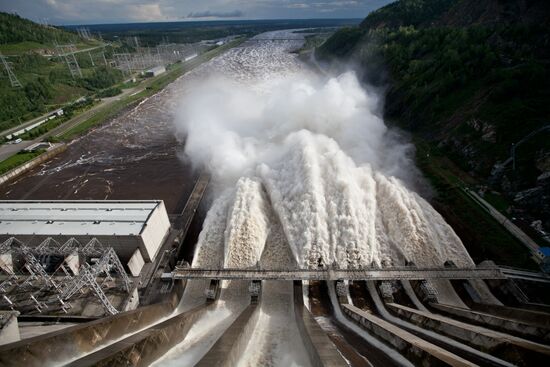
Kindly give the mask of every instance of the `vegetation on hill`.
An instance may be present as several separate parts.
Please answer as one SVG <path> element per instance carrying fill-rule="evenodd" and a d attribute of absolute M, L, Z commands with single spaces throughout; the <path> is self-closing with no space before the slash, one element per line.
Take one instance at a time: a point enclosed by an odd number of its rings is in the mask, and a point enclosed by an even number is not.
<path fill-rule="evenodd" d="M 53 27 L 40 25 L 12 14 L 0 13 L 0 49 L 20 83 L 22 87 L 12 87 L 3 65 L 0 65 L 2 76 L 0 83 L 0 132 L 83 96 L 95 93 L 112 86 L 122 81 L 122 73 L 118 70 L 103 65 L 102 49 L 93 50 L 89 52 L 77 53 L 76 57 L 83 74 L 83 78 L 72 78 L 64 59 L 52 55 L 55 49 L 54 42 L 64 43 L 73 42 L 80 48 L 92 48 L 101 44 L 97 41 L 80 39 L 73 33 Z M 113 50 L 108 46 L 105 50 L 106 58 Z M 91 59 L 95 59 L 93 65 Z M 18 52 L 12 53 L 13 49 Z"/>
<path fill-rule="evenodd" d="M 536 134 L 517 149 L 516 170 L 510 164 L 500 171 L 496 165 L 509 159 L 511 145 L 550 123 L 550 4 L 542 0 L 402 0 L 386 6 L 370 14 L 359 27 L 340 30 L 317 50 L 316 55 L 321 60 L 352 60 L 368 83 L 386 87 L 385 117 L 420 136 L 463 170 L 494 189 L 504 193 L 517 209 L 514 215 L 526 217 L 528 223 L 538 218 L 550 229 L 550 131 L 546 130 Z"/>
<path fill-rule="evenodd" d="M 456 0 L 409 0 L 405 1 L 396 1 L 371 13 L 368 17 L 364 19 L 360 26 L 361 28 L 366 29 L 381 27 L 391 27 L 393 28 L 401 26 L 418 26 L 432 22 L 439 17 L 445 12 L 449 10 Z"/>
<path fill-rule="evenodd" d="M 50 26 L 45 26 L 37 24 L 29 20 L 22 18 L 15 14 L 4 13 L 0 12 L 0 44 L 11 44 L 25 42 L 31 43 L 50 44 L 55 40 L 62 43 L 65 42 L 70 42 L 74 40 L 76 35 L 65 30 Z"/>

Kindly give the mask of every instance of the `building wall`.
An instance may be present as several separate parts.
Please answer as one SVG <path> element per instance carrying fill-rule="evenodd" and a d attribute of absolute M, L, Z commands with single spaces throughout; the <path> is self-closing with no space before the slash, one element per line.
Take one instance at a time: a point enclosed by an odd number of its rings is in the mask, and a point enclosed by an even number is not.
<path fill-rule="evenodd" d="M 47 238 L 51 237 L 61 245 L 73 237 L 79 242 L 82 247 L 86 245 L 91 239 L 96 238 L 106 247 L 113 247 L 122 262 L 127 262 L 133 254 L 136 248 L 143 248 L 143 241 L 139 235 L 129 236 L 96 236 L 92 235 L 80 236 L 75 236 L 59 234 L 60 235 L 48 236 L 43 236 L 15 235 L 15 237 L 30 247 L 36 247 Z M 12 236 L 0 235 L 0 241 L 3 241 Z"/>
<path fill-rule="evenodd" d="M 0 345 L 11 343 L 15 342 L 20 340 L 20 335 L 17 318 L 18 312 L 8 311 L 2 311 L 2 312 L 8 320 L 3 321 L 3 325 L 0 329 Z"/>
<path fill-rule="evenodd" d="M 144 265 L 144 260 L 142 256 L 140 249 L 136 249 L 134 253 L 130 259 L 127 264 L 128 268 L 133 276 L 137 276 L 140 274 L 142 269 Z"/>
<path fill-rule="evenodd" d="M 144 245 L 145 255 L 142 250 L 143 257 L 148 261 L 151 261 L 155 259 L 167 235 L 170 228 L 170 222 L 163 202 L 162 201 L 152 213 L 145 225 L 142 231 L 141 236 Z"/>
<path fill-rule="evenodd" d="M 144 262 L 150 262 L 155 259 L 170 229 L 170 222 L 163 202 L 159 201 L 155 208 L 149 212 L 147 219 L 143 217 L 141 222 L 135 222 L 135 234 L 132 229 L 123 235 L 105 235 L 105 229 L 98 235 L 93 233 L 93 226 L 85 230 L 81 230 L 80 234 L 75 235 L 65 232 L 70 230 L 59 225 L 59 234 L 53 235 L 49 235 L 25 234 L 21 235 L 13 234 L 0 234 L 0 241 L 4 241 L 13 236 L 27 245 L 31 247 L 36 247 L 47 238 L 51 237 L 61 245 L 73 237 L 79 242 L 81 246 L 85 246 L 91 239 L 96 238 L 106 247 L 112 247 L 119 257 L 122 263 L 128 263 L 138 248 Z M 91 232 L 84 235 L 82 233 L 89 231 Z M 112 227 L 114 233 L 116 227 Z M 146 223 L 142 225 L 144 219 Z"/>

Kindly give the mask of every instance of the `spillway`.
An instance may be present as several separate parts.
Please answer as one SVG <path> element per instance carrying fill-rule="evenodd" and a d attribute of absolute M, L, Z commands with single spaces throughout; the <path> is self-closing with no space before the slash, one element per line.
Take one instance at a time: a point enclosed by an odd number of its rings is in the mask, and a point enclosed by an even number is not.
<path fill-rule="evenodd" d="M 351 269 L 367 266 L 397 266 L 412 262 L 421 266 L 442 266 L 448 260 L 461 267 L 474 266 L 460 240 L 439 214 L 405 182 L 416 174 L 410 160 L 410 146 L 396 138 L 376 113 L 379 103 L 376 96 L 363 89 L 352 72 L 323 80 L 307 70 L 291 52 L 304 41 L 270 41 L 270 37 L 290 39 L 288 30 L 262 35 L 262 41 L 251 42 L 233 50 L 187 75 L 191 86 L 184 90 L 175 115 L 177 133 L 185 139 L 185 153 L 195 164 L 205 166 L 212 173 L 213 197 L 196 248 L 192 266 L 197 268 L 288 269 L 334 266 Z M 311 365 L 312 360 L 295 321 L 293 286 L 289 281 L 263 281 L 259 305 L 245 325 L 250 334 L 248 342 L 239 343 L 243 356 L 233 364 L 241 366 L 264 365 L 274 366 Z M 190 365 L 200 363 L 210 348 L 228 332 L 249 303 L 248 282 L 221 281 L 221 295 L 191 329 L 183 341 L 157 362 L 155 366 Z M 204 303 L 209 281 L 189 279 L 178 310 L 184 312 Z M 372 344 L 383 349 L 387 347 L 351 324 L 336 307 L 338 320 L 359 333 Z M 409 363 L 395 351 L 387 350 L 388 355 L 403 366 Z"/>

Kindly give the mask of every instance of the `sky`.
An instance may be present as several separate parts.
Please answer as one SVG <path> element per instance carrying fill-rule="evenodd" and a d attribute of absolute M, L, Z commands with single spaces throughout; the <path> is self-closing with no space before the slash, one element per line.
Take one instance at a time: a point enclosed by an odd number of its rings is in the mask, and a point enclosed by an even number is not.
<path fill-rule="evenodd" d="M 66 24 L 85 24 L 172 21 L 206 20 L 271 19 L 339 18 L 363 18 L 371 11 L 391 2 L 393 0 L 151 0 L 147 1 L 143 0 L 0 0 L 0 11 L 18 14 L 23 17 L 38 21 L 61 25 Z"/>

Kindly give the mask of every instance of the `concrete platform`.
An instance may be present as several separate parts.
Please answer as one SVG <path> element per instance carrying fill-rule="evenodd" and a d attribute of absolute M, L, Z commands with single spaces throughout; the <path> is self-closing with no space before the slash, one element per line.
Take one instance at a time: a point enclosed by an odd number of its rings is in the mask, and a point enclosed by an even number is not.
<path fill-rule="evenodd" d="M 414 363 L 418 365 L 438 365 L 461 366 L 475 366 L 477 365 L 464 359 L 444 349 L 426 341 L 413 334 L 398 327 L 378 317 L 349 304 L 343 304 L 342 309 L 345 314 L 356 322 L 363 328 L 388 343 Z"/>
<path fill-rule="evenodd" d="M 461 341 L 462 342 L 493 353 L 498 350 L 501 358 L 513 363 L 521 363 L 527 361 L 541 361 L 550 357 L 550 346 L 537 343 L 507 334 L 478 326 L 469 324 L 455 320 L 439 315 L 414 309 L 399 304 L 388 303 L 387 305 L 391 310 L 402 318 L 419 326 Z"/>

